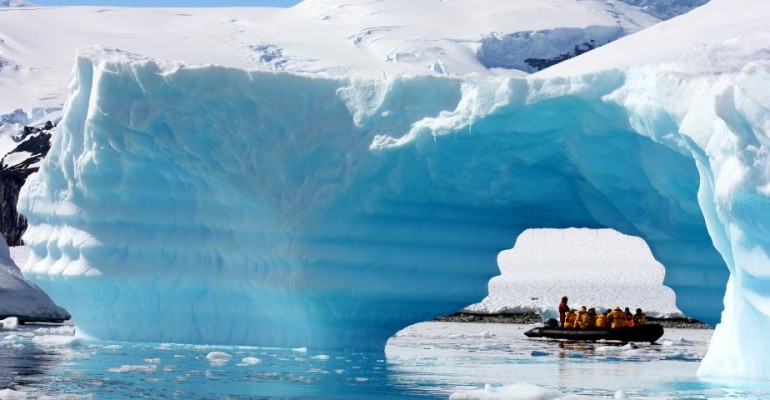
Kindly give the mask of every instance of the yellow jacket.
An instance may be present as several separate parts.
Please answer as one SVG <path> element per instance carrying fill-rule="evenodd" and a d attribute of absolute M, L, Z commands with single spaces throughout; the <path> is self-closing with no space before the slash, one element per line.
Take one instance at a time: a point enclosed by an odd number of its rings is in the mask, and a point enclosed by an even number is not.
<path fill-rule="evenodd" d="M 646 324 L 646 318 L 645 314 L 635 314 L 633 317 L 633 322 L 635 326 L 644 325 Z"/>
<path fill-rule="evenodd" d="M 633 314 L 628 313 L 624 313 L 625 315 L 625 322 L 627 327 L 633 327 L 634 325 Z"/>
<path fill-rule="evenodd" d="M 565 313 L 564 329 L 572 329 L 575 327 L 576 315 L 569 311 Z"/>
<path fill-rule="evenodd" d="M 578 312 L 577 319 L 577 323 L 580 329 L 586 329 L 592 325 L 591 322 L 591 315 L 586 312 Z"/>
<path fill-rule="evenodd" d="M 609 318 L 611 322 L 611 329 L 621 328 L 626 326 L 625 319 L 625 314 L 622 310 L 616 309 L 609 314 Z"/>
<path fill-rule="evenodd" d="M 595 319 L 595 327 L 598 328 L 607 328 L 607 319 L 605 315 L 603 314 L 598 314 Z"/>

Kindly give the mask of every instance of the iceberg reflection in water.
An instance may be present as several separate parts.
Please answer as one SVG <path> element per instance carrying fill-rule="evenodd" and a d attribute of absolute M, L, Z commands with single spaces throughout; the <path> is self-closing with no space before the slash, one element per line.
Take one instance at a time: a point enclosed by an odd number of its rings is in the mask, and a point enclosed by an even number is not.
<path fill-rule="evenodd" d="M 466 398 L 480 398 L 486 384 L 490 387 L 487 391 L 504 391 L 504 387 L 526 382 L 566 394 L 581 394 L 612 398 L 622 389 L 629 398 L 711 398 L 732 397 L 770 399 L 770 385 L 714 383 L 698 380 L 695 374 L 712 334 L 711 330 L 668 329 L 658 345 L 618 345 L 606 343 L 576 343 L 527 339 L 523 334 L 528 325 L 428 322 L 405 328 L 390 340 L 385 353 L 360 353 L 326 352 L 303 348 L 295 349 L 92 341 L 73 338 L 71 328 L 21 327 L 17 330 L 0 332 L 0 383 L 2 387 L 27 393 L 30 399 L 41 396 L 82 395 L 97 398 L 254 398 L 372 398 L 383 399 L 428 398 L 446 399 L 455 392 Z"/>

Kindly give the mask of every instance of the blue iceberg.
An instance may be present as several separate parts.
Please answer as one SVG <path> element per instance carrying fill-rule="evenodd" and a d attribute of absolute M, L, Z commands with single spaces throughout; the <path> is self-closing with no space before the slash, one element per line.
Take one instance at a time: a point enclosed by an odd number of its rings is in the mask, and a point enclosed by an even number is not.
<path fill-rule="evenodd" d="M 701 374 L 770 378 L 766 364 L 770 352 L 761 340 L 770 328 L 770 260 L 767 135 L 770 124 L 770 62 L 756 61 L 723 75 L 660 66 L 598 72 L 574 77 L 495 78 L 475 75 L 459 78 L 419 76 L 379 79 L 337 79 L 160 62 L 115 50 L 89 48 L 79 53 L 63 118 L 48 157 L 23 188 L 19 207 L 31 225 L 24 239 L 34 253 L 23 271 L 71 312 L 82 332 L 104 339 L 347 349 L 382 349 L 391 334 L 412 323 L 457 310 L 484 297 L 489 279 L 497 273 L 496 256 L 528 228 L 603 227 L 643 238 L 666 269 L 665 284 L 673 289 L 682 312 L 718 326 L 711 349 L 701 368 Z M 749 325 L 764 334 L 753 335 L 740 328 Z"/>

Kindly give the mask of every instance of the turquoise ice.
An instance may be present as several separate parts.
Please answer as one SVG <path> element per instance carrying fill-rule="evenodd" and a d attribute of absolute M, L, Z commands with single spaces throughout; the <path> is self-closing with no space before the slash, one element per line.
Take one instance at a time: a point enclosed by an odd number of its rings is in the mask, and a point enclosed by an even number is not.
<path fill-rule="evenodd" d="M 770 328 L 770 264 L 767 133 L 770 122 L 770 64 L 752 52 L 738 68 L 712 73 L 686 66 L 657 66 L 598 72 L 570 78 L 400 77 L 379 80 L 335 79 L 158 62 L 119 51 L 93 48 L 80 51 L 64 116 L 48 158 L 23 189 L 19 207 L 31 226 L 24 239 L 33 252 L 24 272 L 71 312 L 81 330 L 100 339 L 347 349 L 382 349 L 388 337 L 407 325 L 455 310 L 483 298 L 499 251 L 512 247 L 519 232 L 532 227 L 575 227 L 608 228 L 643 238 L 666 271 L 665 283 L 677 294 L 677 305 L 685 314 L 719 325 L 700 373 L 770 379 L 764 335 Z"/>

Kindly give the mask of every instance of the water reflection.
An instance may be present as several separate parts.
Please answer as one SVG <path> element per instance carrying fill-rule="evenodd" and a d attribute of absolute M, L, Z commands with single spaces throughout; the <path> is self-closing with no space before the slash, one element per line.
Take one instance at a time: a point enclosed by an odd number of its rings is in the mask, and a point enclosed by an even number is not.
<path fill-rule="evenodd" d="M 409 328 L 391 339 L 384 353 L 359 353 L 325 352 L 302 348 L 298 349 L 81 341 L 60 332 L 32 332 L 29 328 L 16 332 L 2 332 L 0 343 L 0 381 L 1 385 L 32 395 L 89 395 L 101 399 L 150 398 L 206 399 L 211 398 L 376 399 L 445 399 L 453 392 L 525 382 L 572 394 L 587 394 L 613 397 L 616 390 L 623 389 L 633 398 L 666 397 L 712 398 L 714 393 L 727 393 L 732 397 L 751 394 L 752 398 L 770 399 L 757 388 L 748 389 L 724 384 L 700 381 L 694 378 L 697 366 L 707 347 L 711 332 L 672 332 L 691 336 L 686 339 L 664 336 L 661 345 L 622 346 L 603 343 L 575 343 L 526 339 L 523 334 L 527 326 L 430 323 Z"/>
<path fill-rule="evenodd" d="M 16 343 L 4 343 L 4 346 L 0 347 L 0 388 L 15 388 L 17 384 L 34 380 L 36 376 L 44 376 L 49 366 L 58 362 L 55 354 L 35 347 L 31 347 Z"/>

